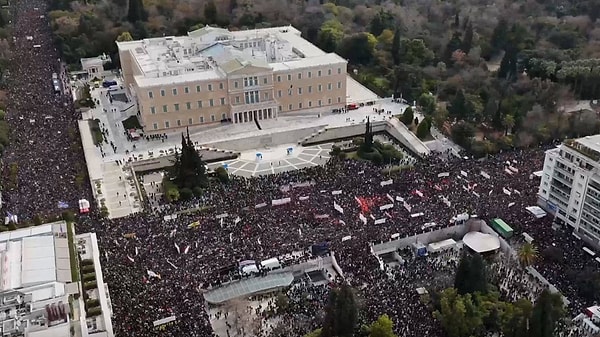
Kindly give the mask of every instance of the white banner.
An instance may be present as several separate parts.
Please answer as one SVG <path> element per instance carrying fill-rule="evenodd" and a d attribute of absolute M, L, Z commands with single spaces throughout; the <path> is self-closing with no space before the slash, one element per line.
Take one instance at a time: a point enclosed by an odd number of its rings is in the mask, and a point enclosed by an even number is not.
<path fill-rule="evenodd" d="M 272 206 L 277 206 L 286 204 L 291 202 L 291 198 L 287 197 L 289 198 L 276 199 L 272 200 Z"/>
<path fill-rule="evenodd" d="M 389 194 L 386 194 L 386 197 L 393 203 L 394 202 L 394 198 Z"/>
<path fill-rule="evenodd" d="M 473 194 L 477 197 L 479 198 L 480 196 L 477 192 L 473 191 Z"/>
<path fill-rule="evenodd" d="M 353 237 L 349 236 L 344 236 L 346 237 L 343 237 L 341 241 L 344 242 L 349 240 Z"/>
<path fill-rule="evenodd" d="M 255 207 L 256 209 L 266 207 L 267 205 L 267 203 L 262 203 L 255 205 Z"/>
<path fill-rule="evenodd" d="M 417 190 L 415 190 L 415 194 L 422 198 L 423 198 L 423 193 L 421 191 Z"/>
<path fill-rule="evenodd" d="M 320 215 L 315 215 L 315 219 L 325 219 L 330 217 L 330 215 L 328 214 L 318 214 Z"/>
<path fill-rule="evenodd" d="M 442 172 L 444 173 L 439 173 L 438 176 L 438 178 L 447 177 L 449 177 L 450 173 L 448 172 Z"/>
<path fill-rule="evenodd" d="M 513 172 L 508 169 L 503 170 L 508 174 L 511 175 L 513 175 Z"/>
<path fill-rule="evenodd" d="M 394 204 L 385 204 L 387 205 L 380 206 L 380 208 L 379 209 L 383 211 L 384 210 L 390 209 L 394 207 Z"/>
<path fill-rule="evenodd" d="M 367 218 L 361 213 L 359 213 L 359 218 L 363 223 L 365 226 L 367 223 Z"/>
<path fill-rule="evenodd" d="M 304 201 L 309 199 L 309 196 L 303 196 L 299 197 L 299 200 Z"/>
<path fill-rule="evenodd" d="M 484 171 L 481 171 L 481 174 L 484 178 L 489 179 L 491 178 L 489 174 Z"/>
<path fill-rule="evenodd" d="M 220 214 L 216 216 L 216 220 L 217 219 L 225 218 L 229 216 L 228 213 L 222 213 L 224 214 Z"/>
<path fill-rule="evenodd" d="M 512 202 L 508 204 L 508 208 L 509 208 L 515 205 L 515 202 Z"/>
<path fill-rule="evenodd" d="M 409 212 L 411 212 L 412 208 L 412 206 L 410 206 L 405 200 L 403 205 L 405 209 Z"/>
<path fill-rule="evenodd" d="M 381 187 L 392 184 L 393 183 L 393 179 L 391 179 L 384 181 L 380 182 L 380 186 L 383 186 Z"/>
<path fill-rule="evenodd" d="M 516 173 L 520 172 L 519 171 L 518 169 L 512 166 L 508 166 L 510 167 L 508 169 L 513 172 Z"/>
<path fill-rule="evenodd" d="M 344 211 L 342 207 L 334 201 L 334 206 L 333 204 L 334 209 L 341 213 L 342 215 L 344 212 Z"/>
<path fill-rule="evenodd" d="M 342 194 L 342 191 L 340 190 L 335 190 L 337 191 L 332 191 L 331 194 L 333 195 L 337 195 Z"/>
<path fill-rule="evenodd" d="M 399 196 L 397 196 L 396 199 L 396 201 L 403 202 L 404 202 L 404 198 L 403 198 Z"/>
<path fill-rule="evenodd" d="M 377 225 L 386 223 L 387 218 L 386 220 L 386 218 L 383 218 L 375 220 L 374 224 Z"/>
<path fill-rule="evenodd" d="M 175 248 L 176 248 L 178 253 L 180 254 L 181 252 L 180 251 L 180 247 L 176 244 L 178 243 L 174 243 Z"/>
<path fill-rule="evenodd" d="M 420 217 L 424 215 L 425 214 L 421 212 L 419 213 L 415 213 L 410 215 L 411 219 L 412 218 Z"/>
<path fill-rule="evenodd" d="M 467 177 L 468 176 L 467 172 L 461 170 L 460 173 L 462 176 Z"/>
<path fill-rule="evenodd" d="M 521 194 L 518 190 L 514 189 L 513 188 L 513 192 L 518 195 L 522 195 Z"/>
<path fill-rule="evenodd" d="M 503 192 L 508 195 L 510 196 L 512 194 L 508 189 L 504 188 L 503 187 Z"/>

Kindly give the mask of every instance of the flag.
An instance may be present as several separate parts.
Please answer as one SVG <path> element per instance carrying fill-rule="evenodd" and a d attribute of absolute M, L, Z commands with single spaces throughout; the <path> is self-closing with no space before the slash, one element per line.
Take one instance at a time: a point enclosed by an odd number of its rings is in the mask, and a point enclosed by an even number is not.
<path fill-rule="evenodd" d="M 128 254 L 127 257 L 132 263 L 135 262 L 133 258 L 131 258 Z"/>
<path fill-rule="evenodd" d="M 177 231 L 177 229 L 173 229 L 170 233 L 170 236 L 171 238 L 174 237 Z"/>
<path fill-rule="evenodd" d="M 185 254 L 187 254 L 189 252 L 190 246 L 189 245 L 185 248 L 184 253 Z"/>
<path fill-rule="evenodd" d="M 174 245 L 180 255 L 181 251 L 180 253 L 180 247 L 175 243 Z"/>
<path fill-rule="evenodd" d="M 199 221 L 196 221 L 191 223 L 186 227 L 189 229 L 191 229 L 199 227 L 200 225 Z"/>
<path fill-rule="evenodd" d="M 65 208 L 69 208 L 69 207 L 68 203 L 67 203 L 63 201 L 59 201 L 58 204 L 58 208 L 65 209 Z"/>
<path fill-rule="evenodd" d="M 156 273 L 151 270 L 147 270 L 147 273 L 149 277 L 157 278 L 161 279 L 161 276 L 160 275 Z"/>

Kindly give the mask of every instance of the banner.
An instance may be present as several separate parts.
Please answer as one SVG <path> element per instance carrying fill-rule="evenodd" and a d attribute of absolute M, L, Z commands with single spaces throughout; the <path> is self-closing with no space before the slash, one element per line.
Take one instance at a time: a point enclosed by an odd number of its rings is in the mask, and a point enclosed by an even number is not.
<path fill-rule="evenodd" d="M 333 195 L 337 195 L 342 194 L 342 191 L 340 190 L 335 190 L 337 191 L 332 191 L 331 194 Z"/>
<path fill-rule="evenodd" d="M 423 193 L 421 191 L 417 190 L 415 190 L 415 194 L 422 198 L 423 198 Z"/>
<path fill-rule="evenodd" d="M 176 244 L 178 243 L 174 243 L 174 245 L 178 253 L 180 254 L 181 252 L 180 251 L 180 247 Z"/>
<path fill-rule="evenodd" d="M 197 221 L 190 223 L 187 227 L 188 229 L 192 229 L 200 226 L 200 225 L 199 221 Z"/>
<path fill-rule="evenodd" d="M 224 214 L 220 214 L 215 217 L 216 219 L 220 219 L 225 218 L 229 216 L 228 213 L 222 213 Z"/>
<path fill-rule="evenodd" d="M 461 170 L 460 173 L 462 176 L 467 177 L 468 176 L 467 172 Z"/>
<path fill-rule="evenodd" d="M 508 189 L 504 188 L 503 187 L 503 192 L 508 195 L 510 196 L 512 194 Z"/>
<path fill-rule="evenodd" d="M 262 208 L 267 206 L 267 203 L 262 203 L 255 205 L 255 209 Z"/>
<path fill-rule="evenodd" d="M 511 175 L 513 175 L 513 172 L 508 169 L 503 170 L 508 174 Z"/>
<path fill-rule="evenodd" d="M 381 187 L 392 184 L 393 183 L 393 179 L 391 179 L 384 181 L 380 182 L 380 186 L 383 186 Z"/>
<path fill-rule="evenodd" d="M 353 237 L 349 236 L 344 236 L 346 237 L 343 237 L 341 241 L 344 242 L 349 240 Z"/>
<path fill-rule="evenodd" d="M 304 201 L 309 199 L 309 196 L 303 196 L 299 197 L 300 202 L 301 201 Z"/>
<path fill-rule="evenodd" d="M 168 326 L 174 324 L 176 320 L 176 317 L 174 316 L 169 316 L 171 317 L 164 318 L 153 322 L 153 326 L 158 330 L 163 330 Z"/>
<path fill-rule="evenodd" d="M 315 219 L 326 219 L 330 217 L 330 215 L 328 214 L 318 214 L 320 215 L 315 215 Z"/>
<path fill-rule="evenodd" d="M 394 199 L 390 194 L 386 194 L 386 197 L 393 203 L 394 203 Z"/>
<path fill-rule="evenodd" d="M 396 199 L 396 201 L 403 202 L 404 202 L 404 198 L 403 198 L 399 196 L 397 196 Z"/>
<path fill-rule="evenodd" d="M 393 208 L 394 206 L 394 204 L 388 204 L 384 205 L 379 207 L 381 208 L 379 208 L 381 211 Z"/>
<path fill-rule="evenodd" d="M 137 256 L 139 252 L 138 247 L 135 247 L 135 255 Z"/>
<path fill-rule="evenodd" d="M 411 212 L 412 208 L 412 206 L 410 206 L 405 200 L 403 205 L 405 209 L 409 212 Z"/>
<path fill-rule="evenodd" d="M 160 274 L 158 274 L 151 270 L 147 270 L 147 275 L 152 278 L 156 278 L 161 279 L 161 278 Z"/>
<path fill-rule="evenodd" d="M 344 211 L 342 207 L 334 201 L 334 206 L 333 204 L 334 209 L 341 213 L 342 215 L 344 212 Z"/>
<path fill-rule="evenodd" d="M 377 225 L 386 223 L 387 218 L 386 220 L 386 218 L 383 218 L 375 220 L 374 224 Z"/>
<path fill-rule="evenodd" d="M 480 196 L 477 192 L 473 191 L 472 193 L 477 197 L 479 198 Z"/>
<path fill-rule="evenodd" d="M 420 217 L 424 215 L 424 213 L 420 212 L 419 213 L 415 213 L 410 215 L 411 219 L 412 218 Z"/>
<path fill-rule="evenodd" d="M 363 223 L 365 226 L 367 223 L 367 218 L 361 213 L 359 213 L 359 218 Z"/>
<path fill-rule="evenodd" d="M 123 237 L 128 239 L 135 238 L 136 238 L 136 233 L 125 233 L 127 234 L 123 234 Z"/>
<path fill-rule="evenodd" d="M 484 178 L 489 179 L 491 178 L 489 174 L 484 171 L 481 171 L 481 174 Z"/>
<path fill-rule="evenodd" d="M 512 166 L 509 166 L 508 169 L 513 172 L 516 173 L 520 172 L 519 171 L 518 169 Z"/>
<path fill-rule="evenodd" d="M 276 199 L 272 200 L 272 206 L 277 206 L 286 204 L 291 202 L 291 198 L 287 197 L 289 198 Z"/>
<path fill-rule="evenodd" d="M 444 173 L 439 173 L 438 176 L 438 178 L 447 177 L 449 177 L 450 173 L 448 172 L 442 172 Z"/>
<path fill-rule="evenodd" d="M 188 254 L 190 247 L 189 245 L 185 248 L 184 253 L 184 254 Z"/>

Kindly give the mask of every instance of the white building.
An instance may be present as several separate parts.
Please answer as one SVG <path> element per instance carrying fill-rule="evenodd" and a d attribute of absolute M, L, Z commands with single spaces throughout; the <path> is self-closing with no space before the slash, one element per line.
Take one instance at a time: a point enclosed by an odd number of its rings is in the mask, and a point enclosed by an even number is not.
<path fill-rule="evenodd" d="M 574 318 L 573 320 L 579 330 L 584 333 L 579 336 L 586 336 L 595 337 L 600 336 L 600 306 L 593 306 L 585 309 L 585 311 Z"/>
<path fill-rule="evenodd" d="M 556 217 L 557 221 L 570 225 L 576 234 L 589 243 L 600 247 L 600 134 L 576 139 L 566 140 L 561 146 L 547 151 L 544 163 L 543 172 L 538 193 L 538 204 L 543 208 Z"/>
<path fill-rule="evenodd" d="M 0 233 L 0 336 L 48 337 L 85 336 L 113 337 L 110 316 L 107 320 L 103 314 L 87 319 L 80 283 L 72 281 L 71 256 L 69 246 L 69 230 L 64 220 L 35 227 Z M 102 319 L 104 330 L 99 334 L 94 334 L 101 331 L 89 329 L 90 321 Z M 100 309 L 110 315 L 109 301 L 105 298 L 98 301 Z M 98 285 L 103 284 L 100 265 L 94 266 Z M 88 294 L 87 298 L 95 298 Z"/>

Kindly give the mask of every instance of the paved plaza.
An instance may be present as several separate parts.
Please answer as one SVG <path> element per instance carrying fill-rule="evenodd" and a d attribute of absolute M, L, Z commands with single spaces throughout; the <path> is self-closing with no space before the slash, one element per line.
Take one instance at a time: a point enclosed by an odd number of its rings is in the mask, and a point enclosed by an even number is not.
<path fill-rule="evenodd" d="M 253 151 L 242 152 L 240 156 L 236 159 L 222 162 L 209 164 L 208 167 L 214 169 L 219 166 L 225 166 L 230 174 L 238 175 L 246 177 L 277 173 L 325 164 L 329 158 L 329 153 L 333 144 L 326 144 L 303 147 L 298 147 L 294 144 L 289 145 L 283 145 L 272 148 Z M 257 159 L 257 153 L 262 154 L 262 159 Z M 287 153 L 287 148 L 292 148 L 291 154 Z"/>

